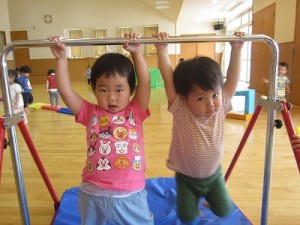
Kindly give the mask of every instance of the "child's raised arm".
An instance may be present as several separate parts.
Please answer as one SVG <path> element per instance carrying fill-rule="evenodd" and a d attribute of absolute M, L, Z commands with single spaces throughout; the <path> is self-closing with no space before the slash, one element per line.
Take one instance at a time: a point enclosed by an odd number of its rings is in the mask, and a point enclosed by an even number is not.
<path fill-rule="evenodd" d="M 174 84 L 173 77 L 173 70 L 171 62 L 169 56 L 167 46 L 168 48 L 168 44 L 162 43 L 158 43 L 156 44 L 155 44 L 157 51 L 158 62 L 158 66 L 162 75 L 164 81 L 165 89 L 168 100 L 169 106 L 173 102 L 177 95 Z M 169 35 L 165 32 L 161 32 L 156 35 L 156 36 L 159 40 L 163 40 L 168 39 Z"/>
<path fill-rule="evenodd" d="M 124 49 L 125 49 L 131 53 L 131 56 L 133 60 L 134 65 L 138 83 L 136 89 L 135 94 L 133 98 L 136 102 L 137 101 L 141 108 L 145 110 L 148 108 L 150 97 L 150 92 L 151 88 L 150 81 L 149 69 L 144 57 L 139 43 L 133 44 L 127 44 L 127 43 L 123 45 Z M 139 36 L 139 34 L 135 33 L 125 33 L 125 38 L 129 40 L 137 40 Z"/>
<path fill-rule="evenodd" d="M 244 42 L 231 42 L 231 48 L 232 46 L 231 52 L 229 65 L 227 71 L 227 76 L 226 80 L 224 84 L 224 89 L 226 89 L 230 97 L 231 98 L 232 98 L 236 90 L 239 81 L 241 69 L 241 50 L 243 46 Z M 244 36 L 244 32 L 236 32 L 233 34 L 239 37 Z"/>
<path fill-rule="evenodd" d="M 65 103 L 75 115 L 78 115 L 83 101 L 81 97 L 72 89 L 68 68 L 68 63 L 66 53 L 66 49 L 65 45 L 61 42 L 62 37 L 58 36 L 54 36 L 47 39 L 50 41 L 57 42 L 57 45 L 51 46 L 51 50 L 53 54 L 56 59 L 57 66 L 56 71 L 56 81 L 58 90 L 61 96 Z"/>

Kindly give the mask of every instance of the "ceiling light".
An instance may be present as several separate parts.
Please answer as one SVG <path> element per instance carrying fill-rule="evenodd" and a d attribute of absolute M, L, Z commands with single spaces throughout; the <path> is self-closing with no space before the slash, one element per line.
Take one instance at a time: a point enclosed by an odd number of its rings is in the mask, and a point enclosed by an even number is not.
<path fill-rule="evenodd" d="M 243 1 L 230 1 L 219 10 L 221 11 L 232 11 L 242 4 L 243 4 Z"/>
<path fill-rule="evenodd" d="M 157 5 L 164 4 L 169 4 L 169 0 L 155 0 L 155 4 Z"/>
<path fill-rule="evenodd" d="M 165 9 L 169 8 L 169 0 L 155 0 L 155 5 L 156 9 Z"/>
<path fill-rule="evenodd" d="M 160 4 L 162 5 L 156 5 L 156 9 L 165 9 L 169 8 L 169 5 L 167 4 L 163 5 L 165 4 Z"/>

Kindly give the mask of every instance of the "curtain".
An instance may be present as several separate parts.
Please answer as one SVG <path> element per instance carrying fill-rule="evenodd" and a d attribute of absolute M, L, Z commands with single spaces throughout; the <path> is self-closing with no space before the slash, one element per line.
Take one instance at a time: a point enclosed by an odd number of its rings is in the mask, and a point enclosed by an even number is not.
<path fill-rule="evenodd" d="M 117 37 L 122 38 L 124 38 L 124 34 L 127 33 L 131 33 L 133 32 L 133 28 L 131 27 L 120 27 L 118 28 L 117 29 Z M 129 56 L 130 54 L 130 53 L 124 49 L 122 45 L 120 45 L 118 46 L 119 52 L 119 53 L 124 54 L 122 55 Z"/>
<path fill-rule="evenodd" d="M 70 52 L 70 57 L 73 58 L 81 58 L 83 57 L 83 53 L 82 46 L 74 46 L 69 48 Z M 80 29 L 71 29 L 73 30 L 68 30 L 69 38 L 72 39 L 76 39 L 83 38 L 82 30 Z"/>
<path fill-rule="evenodd" d="M 154 26 L 145 26 L 144 29 L 144 36 L 147 37 L 151 37 L 156 34 L 158 33 L 158 26 L 156 25 Z M 154 45 L 155 44 L 147 44 L 146 46 L 145 44 L 144 51 L 146 56 L 149 55 L 156 55 L 156 49 Z"/>
<path fill-rule="evenodd" d="M 102 45 L 98 46 L 93 46 L 93 57 L 97 58 L 102 55 L 108 51 L 108 46 L 106 45 Z M 93 30 L 93 37 L 96 38 L 106 38 L 107 36 L 107 29 L 105 28 L 98 28 Z"/>

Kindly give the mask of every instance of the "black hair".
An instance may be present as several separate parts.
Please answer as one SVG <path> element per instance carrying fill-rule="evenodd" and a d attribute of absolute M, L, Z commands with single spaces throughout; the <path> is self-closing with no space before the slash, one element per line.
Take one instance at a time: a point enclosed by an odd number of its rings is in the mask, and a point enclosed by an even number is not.
<path fill-rule="evenodd" d="M 134 91 L 136 86 L 136 78 L 135 73 L 134 66 L 130 59 L 123 55 L 118 53 L 106 53 L 98 58 L 95 62 L 92 68 L 91 73 L 91 87 L 93 91 L 95 90 L 96 86 L 96 82 L 99 77 L 104 76 L 108 77 L 113 76 L 117 73 L 121 76 L 126 77 L 129 85 L 131 94 L 133 94 Z"/>
<path fill-rule="evenodd" d="M 20 67 L 20 73 L 31 73 L 31 69 L 28 65 L 24 65 Z"/>
<path fill-rule="evenodd" d="M 279 62 L 279 66 L 285 67 L 288 71 L 288 64 L 284 62 Z"/>
<path fill-rule="evenodd" d="M 174 84 L 176 92 L 181 95 L 186 97 L 192 89 L 194 85 L 197 85 L 204 90 L 214 90 L 218 88 L 218 87 L 222 87 L 224 82 L 222 73 L 219 64 L 211 58 L 202 56 L 202 57 L 197 56 L 191 59 L 186 60 L 182 62 L 177 65 L 174 71 Z"/>
<path fill-rule="evenodd" d="M 55 70 L 53 69 L 49 69 L 47 73 L 48 75 L 48 76 L 53 73 L 55 74 Z"/>
<path fill-rule="evenodd" d="M 14 82 L 16 83 L 17 82 L 18 74 L 16 70 L 14 70 L 10 69 L 9 71 L 8 69 L 8 77 L 10 78 L 14 78 Z"/>

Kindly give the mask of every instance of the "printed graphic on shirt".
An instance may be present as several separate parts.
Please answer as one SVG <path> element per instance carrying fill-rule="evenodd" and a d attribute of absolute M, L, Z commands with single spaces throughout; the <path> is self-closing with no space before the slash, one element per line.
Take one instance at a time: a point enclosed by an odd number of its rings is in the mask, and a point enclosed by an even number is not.
<path fill-rule="evenodd" d="M 132 112 L 131 111 L 127 117 L 127 119 L 128 119 L 130 124 L 133 126 L 137 125 L 136 124 L 136 123 L 133 116 Z"/>
<path fill-rule="evenodd" d="M 137 155 L 135 157 L 134 155 L 133 165 L 133 169 L 137 171 L 139 171 L 142 167 L 142 165 L 141 156 Z"/>
<path fill-rule="evenodd" d="M 130 128 L 129 131 L 129 136 L 130 138 L 135 140 L 136 138 L 137 140 L 137 133 L 135 129 L 136 128 Z"/>
<path fill-rule="evenodd" d="M 95 142 L 97 139 L 97 135 L 94 130 L 93 128 L 90 132 L 91 133 L 90 140 L 91 142 Z"/>
<path fill-rule="evenodd" d="M 98 120 L 97 116 L 95 115 L 93 115 L 91 119 L 91 126 L 93 127 L 97 124 Z"/>
<path fill-rule="evenodd" d="M 114 116 L 112 119 L 112 120 L 114 123 L 119 125 L 124 123 L 125 122 L 125 118 L 122 116 Z"/>
<path fill-rule="evenodd" d="M 113 134 L 114 138 L 119 139 L 117 140 L 124 139 L 127 137 L 128 133 L 126 129 L 127 128 L 122 127 L 118 127 L 114 129 Z"/>
<path fill-rule="evenodd" d="M 92 156 L 95 152 L 95 148 L 96 142 L 93 144 L 91 143 L 89 148 L 88 149 L 88 156 Z"/>
<path fill-rule="evenodd" d="M 90 172 L 90 173 L 94 171 L 94 169 L 91 161 L 89 160 L 88 159 L 87 164 L 86 162 L 88 172 Z"/>
<path fill-rule="evenodd" d="M 101 130 L 101 128 L 98 134 L 98 137 L 101 139 L 109 139 L 112 135 L 112 131 L 111 133 L 110 128 L 109 126 L 107 130 Z"/>
<path fill-rule="evenodd" d="M 103 157 L 102 158 L 98 160 L 97 166 L 97 170 L 101 170 L 103 171 L 110 170 L 111 168 L 111 164 L 107 158 Z"/>
<path fill-rule="evenodd" d="M 108 125 L 109 121 L 109 117 L 106 115 L 104 115 L 100 117 L 99 125 L 103 127 Z"/>
<path fill-rule="evenodd" d="M 133 145 L 133 151 L 137 153 L 141 152 L 140 151 L 140 147 L 138 143 L 133 143 L 132 147 Z"/>
<path fill-rule="evenodd" d="M 120 169 L 124 169 L 128 167 L 129 165 L 130 167 L 130 164 L 128 158 L 124 156 L 121 156 L 117 158 L 114 163 L 115 166 Z"/>
<path fill-rule="evenodd" d="M 138 140 L 138 134 L 136 126 L 136 122 L 132 112 L 127 115 L 124 114 L 120 115 L 92 115 L 90 120 L 89 133 L 90 136 L 88 137 L 89 143 L 87 151 L 88 158 L 86 163 L 87 171 L 91 173 L 103 171 L 130 169 L 132 171 L 141 171 L 143 164 L 142 159 L 144 158 L 140 155 L 141 147 Z"/>
<path fill-rule="evenodd" d="M 112 142 L 110 141 L 109 141 L 106 143 L 104 143 L 101 139 L 100 142 L 99 153 L 103 155 L 107 155 L 111 152 L 111 148 L 109 144 Z"/>
<path fill-rule="evenodd" d="M 128 142 L 124 141 L 118 141 L 120 142 L 116 142 L 114 143 L 116 148 L 116 154 L 128 154 Z"/>

